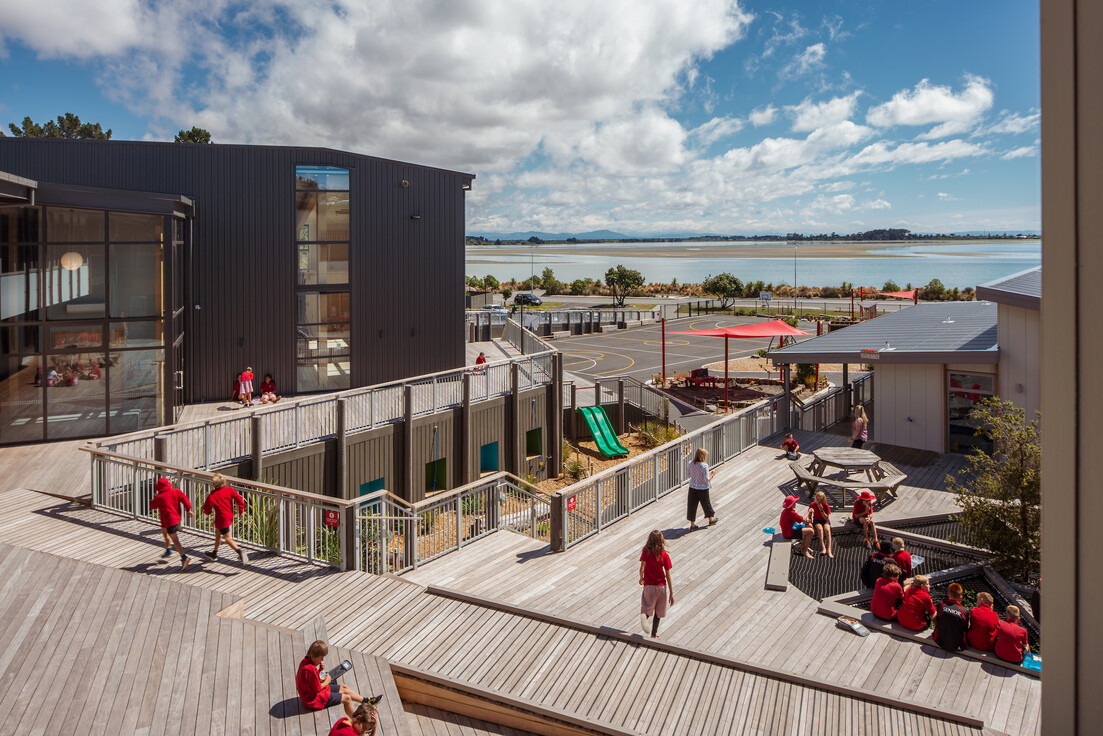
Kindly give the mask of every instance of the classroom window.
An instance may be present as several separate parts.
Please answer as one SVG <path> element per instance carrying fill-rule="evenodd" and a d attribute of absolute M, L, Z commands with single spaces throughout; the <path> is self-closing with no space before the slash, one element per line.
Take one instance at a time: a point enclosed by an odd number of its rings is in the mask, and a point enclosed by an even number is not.
<path fill-rule="evenodd" d="M 425 492 L 430 493 L 447 489 L 446 459 L 442 458 L 437 460 L 427 463 L 425 467 Z"/>
<path fill-rule="evenodd" d="M 542 435 L 542 430 L 538 428 L 526 431 L 526 456 L 535 456 L 543 454 Z"/>
<path fill-rule="evenodd" d="M 498 442 L 486 443 L 480 447 L 480 473 L 495 472 L 499 470 L 499 446 Z"/>

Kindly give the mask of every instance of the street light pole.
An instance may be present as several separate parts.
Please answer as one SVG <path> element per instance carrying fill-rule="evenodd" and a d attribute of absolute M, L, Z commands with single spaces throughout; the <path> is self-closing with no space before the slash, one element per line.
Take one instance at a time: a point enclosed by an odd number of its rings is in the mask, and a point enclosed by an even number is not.
<path fill-rule="evenodd" d="M 797 243 L 794 241 L 794 282 L 793 286 L 794 304 L 794 316 L 797 316 Z"/>

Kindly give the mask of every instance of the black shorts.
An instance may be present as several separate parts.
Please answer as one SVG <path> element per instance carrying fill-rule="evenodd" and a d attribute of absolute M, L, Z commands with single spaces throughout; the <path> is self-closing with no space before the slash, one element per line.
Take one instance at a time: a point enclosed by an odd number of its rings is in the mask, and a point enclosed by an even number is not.
<path fill-rule="evenodd" d="M 217 529 L 218 534 L 221 535 L 226 535 L 230 533 L 232 527 L 228 526 L 226 527 Z"/>
<path fill-rule="evenodd" d="M 330 695 L 325 707 L 331 707 L 340 704 L 342 701 L 342 697 L 339 684 L 336 680 L 332 680 L 330 686 Z"/>
<path fill-rule="evenodd" d="M 816 526 L 820 525 L 830 527 L 830 520 L 813 520 L 812 525 Z"/>
<path fill-rule="evenodd" d="M 169 534 L 175 534 L 179 532 L 180 528 L 180 523 L 170 526 L 164 528 L 165 532 Z"/>
<path fill-rule="evenodd" d="M 865 440 L 859 439 L 854 439 L 852 443 L 851 447 L 857 449 L 861 449 L 863 446 Z"/>

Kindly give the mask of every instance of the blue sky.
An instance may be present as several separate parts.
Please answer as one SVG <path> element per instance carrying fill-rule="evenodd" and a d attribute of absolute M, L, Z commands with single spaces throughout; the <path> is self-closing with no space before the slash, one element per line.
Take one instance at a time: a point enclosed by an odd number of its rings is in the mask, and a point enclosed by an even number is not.
<path fill-rule="evenodd" d="M 921 232 L 1040 229 L 1038 3 L 1034 0 L 850 0 L 773 3 L 754 0 L 560 0 L 555 3 L 518 0 L 272 1 L 53 0 L 48 3 L 0 3 L 0 121 L 45 120 L 69 111 L 113 129 L 115 139 L 170 139 L 177 129 L 198 125 L 211 131 L 216 142 L 327 146 L 475 173 L 478 177 L 467 201 L 468 233 L 525 231 L 577 232 L 610 229 L 634 235 L 851 231 L 898 226 Z"/>

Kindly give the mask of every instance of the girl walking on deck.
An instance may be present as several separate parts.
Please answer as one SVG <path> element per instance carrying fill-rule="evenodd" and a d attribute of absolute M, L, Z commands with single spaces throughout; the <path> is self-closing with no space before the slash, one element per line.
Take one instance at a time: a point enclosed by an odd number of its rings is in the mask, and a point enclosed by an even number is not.
<path fill-rule="evenodd" d="M 670 571 L 673 563 L 665 549 L 666 545 L 661 530 L 655 530 L 650 533 L 640 556 L 639 583 L 643 588 L 641 599 L 641 625 L 645 634 L 650 631 L 652 638 L 658 638 L 659 621 L 666 615 L 668 605 L 674 606 L 673 586 Z"/>

